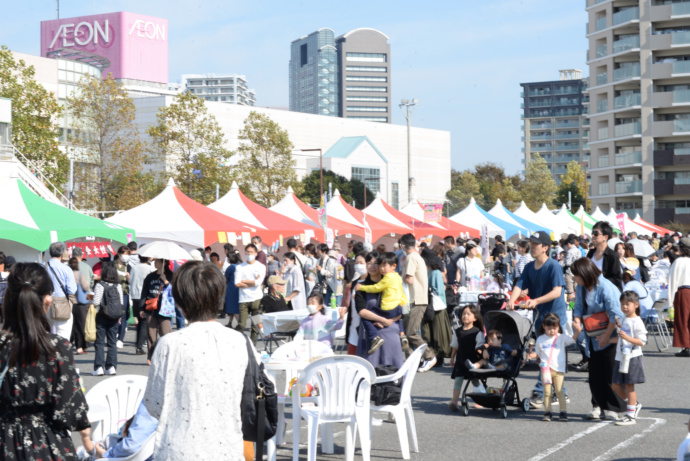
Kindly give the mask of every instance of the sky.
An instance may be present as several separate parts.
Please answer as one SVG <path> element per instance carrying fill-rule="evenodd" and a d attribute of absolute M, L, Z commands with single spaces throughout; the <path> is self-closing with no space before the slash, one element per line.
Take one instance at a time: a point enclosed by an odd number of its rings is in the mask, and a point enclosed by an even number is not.
<path fill-rule="evenodd" d="M 290 42 L 323 27 L 332 28 L 337 36 L 357 28 L 366 27 L 378 29 L 390 38 L 391 52 L 392 122 L 404 125 L 405 119 L 397 104 L 403 98 L 418 98 L 418 106 L 412 117 L 413 126 L 451 131 L 452 167 L 461 171 L 488 160 L 501 164 L 510 175 L 521 171 L 521 83 L 558 80 L 560 69 L 581 69 L 587 77 L 585 25 L 587 18 L 584 0 L 439 0 L 432 2 L 379 0 L 335 2 L 295 0 L 290 1 L 166 0 L 61 0 L 60 18 L 125 11 L 168 19 L 169 55 L 169 80 L 176 83 L 184 73 L 234 73 L 246 75 L 250 87 L 256 90 L 257 106 L 288 106 L 288 65 L 290 57 Z M 14 51 L 36 55 L 40 54 L 40 21 L 56 18 L 56 0 L 0 1 L 0 43 Z"/>

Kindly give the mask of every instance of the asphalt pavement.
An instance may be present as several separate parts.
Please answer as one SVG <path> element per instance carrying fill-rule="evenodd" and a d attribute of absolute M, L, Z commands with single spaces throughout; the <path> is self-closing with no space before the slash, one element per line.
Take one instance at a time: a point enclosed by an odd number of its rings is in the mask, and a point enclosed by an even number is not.
<path fill-rule="evenodd" d="M 542 422 L 543 409 L 532 409 L 528 412 L 509 406 L 508 417 L 504 420 L 498 410 L 470 408 L 468 416 L 451 412 L 448 407 L 453 385 L 448 364 L 417 375 L 413 388 L 413 403 L 419 448 L 419 453 L 411 453 L 411 460 L 452 460 L 466 458 L 489 460 L 670 460 L 675 460 L 677 448 L 687 434 L 687 424 L 690 417 L 690 359 L 674 357 L 674 348 L 659 353 L 650 337 L 651 343 L 644 348 L 644 360 L 647 382 L 636 387 L 642 408 L 636 425 L 624 427 L 608 422 L 586 421 L 585 416 L 591 409 L 587 373 L 569 372 L 565 375 L 569 398 L 569 422 Z M 384 422 L 373 427 L 371 460 L 402 459 L 395 423 Z M 134 330 L 129 327 L 124 348 L 118 350 L 118 375 L 127 374 L 147 375 L 146 356 L 134 355 Z M 109 377 L 91 377 L 94 356 L 92 348 L 89 353 L 75 358 L 87 391 L 98 382 Z M 344 460 L 345 426 L 335 424 L 335 454 L 318 454 L 318 460 Z M 535 367 L 522 371 L 517 381 L 521 398 L 529 397 L 538 372 Z M 277 460 L 292 460 L 292 444 L 288 442 L 277 449 Z M 306 423 L 301 425 L 300 459 L 307 459 Z M 576 363 L 580 358 L 578 353 L 569 353 L 569 363 Z M 500 388 L 501 379 L 492 379 L 488 384 Z M 292 441 L 290 424 L 285 440 Z M 358 443 L 355 458 L 362 459 Z M 377 418 L 385 419 L 387 414 L 376 414 Z"/>

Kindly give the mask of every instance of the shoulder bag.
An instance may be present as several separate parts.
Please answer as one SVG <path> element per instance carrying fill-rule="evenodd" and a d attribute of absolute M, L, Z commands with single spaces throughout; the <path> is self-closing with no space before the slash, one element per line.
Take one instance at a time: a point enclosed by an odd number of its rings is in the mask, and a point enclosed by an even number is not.
<path fill-rule="evenodd" d="M 593 337 L 603 334 L 608 327 L 609 323 L 609 317 L 606 311 L 600 312 L 583 316 L 583 325 L 586 336 Z M 582 299 L 586 310 L 588 310 L 588 305 L 586 299 Z M 587 289 L 584 287 L 583 291 Z M 586 292 L 584 296 L 586 297 Z"/>
<path fill-rule="evenodd" d="M 46 262 L 46 265 L 50 270 L 66 297 L 54 297 L 50 309 L 50 319 L 57 321 L 65 321 L 70 319 L 72 314 L 72 299 L 69 299 L 74 295 L 68 293 L 58 276 L 50 264 Z"/>
<path fill-rule="evenodd" d="M 241 400 L 241 413 L 243 440 L 256 443 L 256 460 L 263 460 L 263 441 L 273 438 L 276 434 L 278 413 L 277 407 L 278 399 L 273 382 L 265 374 L 263 364 L 257 363 L 249 338 L 245 337 L 248 357 L 248 363 L 245 371 L 244 382 Z"/>

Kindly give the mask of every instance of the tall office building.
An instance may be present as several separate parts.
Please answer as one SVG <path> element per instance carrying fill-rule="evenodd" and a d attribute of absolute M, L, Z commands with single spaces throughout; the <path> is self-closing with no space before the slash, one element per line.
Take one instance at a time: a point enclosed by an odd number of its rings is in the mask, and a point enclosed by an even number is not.
<path fill-rule="evenodd" d="M 391 97 L 390 47 L 388 36 L 375 29 L 361 28 L 349 32 L 335 39 L 338 54 L 339 84 L 339 113 L 340 117 L 366 120 L 370 121 L 391 123 Z"/>
<path fill-rule="evenodd" d="M 337 55 L 333 29 L 323 28 L 291 43 L 291 57 L 289 67 L 289 109 L 292 111 L 331 116 L 338 116 L 338 80 Z"/>
<path fill-rule="evenodd" d="M 182 87 L 186 90 L 207 101 L 212 101 L 243 105 L 254 106 L 256 101 L 255 91 L 248 88 L 246 77 L 242 75 L 232 74 L 224 74 L 220 75 L 212 74 L 185 74 L 181 76 L 182 83 Z"/>
<path fill-rule="evenodd" d="M 592 109 L 590 116 L 592 131 L 591 150 L 592 204 L 606 211 L 611 208 L 633 215 L 638 212 L 647 220 L 662 223 L 673 221 L 690 223 L 690 1 L 652 0 L 644 2 L 625 0 L 587 0 L 588 23 L 587 36 L 589 40 L 588 63 L 592 80 L 589 90 Z"/>
<path fill-rule="evenodd" d="M 523 148 L 524 158 L 522 162 L 527 165 L 536 152 L 546 160 L 548 167 L 557 183 L 561 182 L 561 176 L 566 172 L 567 164 L 575 160 L 586 166 L 589 159 L 589 122 L 586 116 L 589 103 L 588 97 L 583 93 L 587 86 L 587 79 L 581 79 L 581 71 L 574 69 L 560 71 L 560 80 L 530 83 L 522 83 L 523 93 Z"/>
<path fill-rule="evenodd" d="M 387 36 L 377 30 L 365 28 L 357 29 L 335 38 L 332 29 L 324 28 L 292 42 L 289 76 L 290 95 L 289 108 L 293 111 L 387 123 L 391 123 L 390 47 Z"/>

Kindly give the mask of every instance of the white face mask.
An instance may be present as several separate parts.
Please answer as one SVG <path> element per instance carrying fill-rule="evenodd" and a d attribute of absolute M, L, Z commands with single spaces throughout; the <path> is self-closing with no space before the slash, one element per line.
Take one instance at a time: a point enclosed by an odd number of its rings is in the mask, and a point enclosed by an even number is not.
<path fill-rule="evenodd" d="M 121 255 L 120 255 L 119 259 L 120 259 L 122 263 L 127 264 L 129 262 L 130 258 L 130 256 L 125 254 Z"/>
<path fill-rule="evenodd" d="M 308 304 L 307 307 L 308 310 L 310 314 L 316 314 L 319 310 L 317 305 L 312 305 Z"/>
<path fill-rule="evenodd" d="M 247 262 L 250 263 L 254 262 L 254 261 L 256 257 L 256 255 L 247 255 Z"/>
<path fill-rule="evenodd" d="M 367 273 L 365 264 L 356 264 L 355 263 L 354 268 L 355 273 L 361 276 L 361 275 L 365 275 Z"/>

